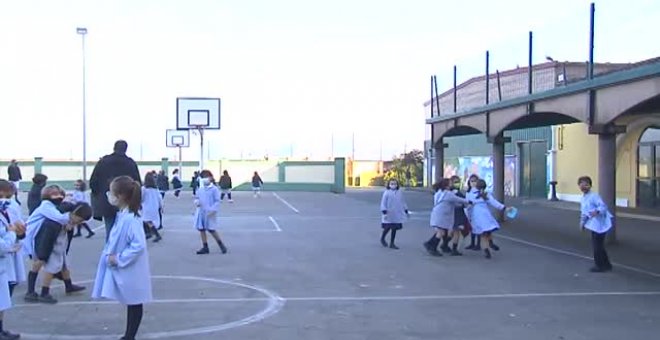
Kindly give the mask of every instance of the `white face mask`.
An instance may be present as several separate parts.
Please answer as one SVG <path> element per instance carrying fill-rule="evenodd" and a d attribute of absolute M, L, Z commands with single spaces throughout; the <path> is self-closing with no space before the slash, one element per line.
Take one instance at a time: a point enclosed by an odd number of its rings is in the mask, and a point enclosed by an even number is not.
<path fill-rule="evenodd" d="M 119 202 L 119 201 L 116 195 L 115 196 L 112 192 L 108 191 L 107 193 L 106 191 L 106 196 L 107 196 L 109 204 L 113 206 L 118 206 Z"/>
<path fill-rule="evenodd" d="M 205 178 L 200 179 L 202 180 L 202 184 L 206 186 L 208 186 L 211 182 L 210 178 L 207 177 Z"/>

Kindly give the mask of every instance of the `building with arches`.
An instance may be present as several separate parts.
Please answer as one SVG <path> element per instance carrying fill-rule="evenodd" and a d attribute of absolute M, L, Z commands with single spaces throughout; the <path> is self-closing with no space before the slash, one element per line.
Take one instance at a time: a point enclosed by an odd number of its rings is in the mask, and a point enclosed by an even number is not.
<path fill-rule="evenodd" d="M 660 144 L 658 140 L 660 124 L 660 57 L 636 63 L 614 64 L 594 64 L 592 70 L 585 63 L 563 62 L 551 62 L 535 65 L 531 68 L 520 68 L 473 78 L 440 94 L 424 104 L 427 115 L 427 147 L 428 179 L 437 179 L 448 174 L 447 164 L 453 162 L 452 157 L 467 157 L 470 153 L 489 158 L 492 165 L 493 194 L 501 199 L 507 191 L 512 195 L 545 197 L 548 193 L 548 182 L 557 181 L 557 194 L 560 199 L 574 201 L 580 198 L 576 182 L 580 175 L 590 175 L 594 181 L 594 186 L 610 205 L 634 207 L 657 207 L 660 195 Z M 507 174 L 512 172 L 514 179 L 506 179 Z M 512 192 L 507 181 L 515 184 Z M 507 169 L 513 164 L 514 170 Z"/>

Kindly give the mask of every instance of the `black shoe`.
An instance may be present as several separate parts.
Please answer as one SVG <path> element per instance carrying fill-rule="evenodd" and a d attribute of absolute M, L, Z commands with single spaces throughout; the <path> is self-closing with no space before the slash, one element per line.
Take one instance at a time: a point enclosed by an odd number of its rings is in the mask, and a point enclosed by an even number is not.
<path fill-rule="evenodd" d="M 389 246 L 389 248 L 394 249 L 399 249 L 399 247 L 398 247 L 393 243 L 392 242 Z"/>
<path fill-rule="evenodd" d="M 33 303 L 39 302 L 39 297 L 37 293 L 36 292 L 32 292 L 30 293 L 26 293 L 24 297 L 24 301 L 28 302 Z"/>
<path fill-rule="evenodd" d="M 64 290 L 66 294 L 71 294 L 82 291 L 86 289 L 86 287 L 73 284 L 68 288 Z"/>
<path fill-rule="evenodd" d="M 612 269 L 611 267 L 607 268 L 602 268 L 595 266 L 591 268 L 590 267 L 590 272 L 595 273 L 602 273 L 612 271 Z"/>
<path fill-rule="evenodd" d="M 446 245 L 443 245 L 440 247 L 443 253 L 451 253 L 452 251 L 450 247 Z"/>
<path fill-rule="evenodd" d="M 47 295 L 42 295 L 38 297 L 38 302 L 48 304 L 56 304 L 58 301 L 49 294 Z"/>
<path fill-rule="evenodd" d="M 426 250 L 430 255 L 435 256 L 443 256 L 442 253 L 438 252 L 437 249 L 434 249 L 433 245 L 428 242 L 424 242 L 423 245 Z M 387 246 L 386 243 L 385 246 Z"/>
<path fill-rule="evenodd" d="M 20 334 L 15 334 L 5 330 L 4 330 L 0 332 L 0 340 L 13 340 L 20 339 Z"/>
<path fill-rule="evenodd" d="M 93 232 L 91 232 L 85 237 L 89 239 L 90 238 L 94 236 L 96 234 Z"/>
<path fill-rule="evenodd" d="M 384 247 L 388 247 L 388 246 L 387 242 L 383 239 L 380 240 L 382 246 Z"/>
<path fill-rule="evenodd" d="M 453 256 L 462 256 L 463 254 L 457 251 L 459 250 L 456 249 L 454 249 L 452 250 L 450 255 Z"/>
<path fill-rule="evenodd" d="M 152 241 L 155 243 L 160 242 L 158 241 L 162 240 L 162 237 L 159 235 L 157 235 L 155 239 Z"/>
<path fill-rule="evenodd" d="M 496 251 L 499 251 L 500 249 L 500 247 L 493 243 L 491 243 L 490 248 L 491 248 Z"/>
<path fill-rule="evenodd" d="M 479 251 L 482 249 L 480 246 L 475 246 L 470 250 Z"/>
<path fill-rule="evenodd" d="M 210 252 L 208 247 L 202 247 L 201 249 L 196 252 L 196 254 L 209 254 Z"/>
<path fill-rule="evenodd" d="M 76 233 L 72 236 L 75 238 L 83 236 L 82 235 L 82 233 L 78 232 L 79 233 Z"/>
<path fill-rule="evenodd" d="M 485 255 L 485 258 L 490 259 L 491 259 L 492 256 L 490 251 L 487 247 L 484 251 Z"/>
<path fill-rule="evenodd" d="M 226 246 L 221 242 L 218 243 L 218 244 L 221 250 L 222 254 L 226 254 L 228 251 Z"/>
<path fill-rule="evenodd" d="M 472 250 L 476 247 L 475 246 L 474 244 L 471 244 L 466 247 L 464 248 L 467 250 Z"/>

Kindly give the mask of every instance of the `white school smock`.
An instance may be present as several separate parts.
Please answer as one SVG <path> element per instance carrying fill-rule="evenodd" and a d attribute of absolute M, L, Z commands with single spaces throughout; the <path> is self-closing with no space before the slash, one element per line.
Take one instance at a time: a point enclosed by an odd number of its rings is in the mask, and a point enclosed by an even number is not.
<path fill-rule="evenodd" d="M 91 298 L 98 299 L 104 298 L 114 300 L 126 305 L 142 304 L 152 301 L 152 289 L 148 250 L 141 218 L 132 213 L 125 208 L 118 212 L 107 242 L 101 254 Z M 109 265 L 107 257 L 111 254 L 115 254 L 119 265 L 115 266 Z"/>
<path fill-rule="evenodd" d="M 23 242 L 23 249 L 26 255 L 34 255 L 34 240 L 40 228 L 43 221 L 47 218 L 65 225 L 69 223 L 69 213 L 61 213 L 53 203 L 47 200 L 43 200 L 39 206 L 35 209 L 26 222 L 26 236 Z"/>
<path fill-rule="evenodd" d="M 12 303 L 9 291 L 9 285 L 8 274 L 11 270 L 12 263 L 10 259 L 11 252 L 12 252 L 16 243 L 16 234 L 12 231 L 7 231 L 6 228 L 0 228 L 0 311 L 4 311 L 12 307 Z"/>
<path fill-rule="evenodd" d="M 591 231 L 598 233 L 604 233 L 608 231 L 612 228 L 612 216 L 607 206 L 602 199 L 597 193 L 590 191 L 581 197 L 581 225 Z M 594 211 L 598 211 L 597 216 L 591 217 L 589 214 Z"/>
<path fill-rule="evenodd" d="M 467 203 L 468 201 L 460 197 L 448 190 L 438 190 L 434 195 L 434 204 L 430 218 L 430 226 L 445 229 L 453 229 L 455 216 L 455 208 Z"/>
<path fill-rule="evenodd" d="M 152 188 L 142 187 L 142 208 L 141 215 L 144 222 L 151 222 L 157 227 L 161 225 L 160 217 L 159 212 L 162 206 L 163 201 L 160 192 L 157 188 Z"/>
<path fill-rule="evenodd" d="M 198 230 L 204 230 L 215 231 L 218 225 L 218 218 L 220 207 L 220 191 L 217 186 L 211 184 L 209 185 L 200 187 L 197 192 L 197 199 L 196 201 L 199 205 L 196 210 L 194 217 L 194 227 Z M 216 213 L 211 216 L 209 214 L 215 211 Z"/>
<path fill-rule="evenodd" d="M 382 223 L 392 223 L 396 224 L 403 223 L 406 217 L 405 211 L 409 209 L 408 208 L 403 195 L 402 191 L 398 189 L 393 190 L 391 189 L 386 189 L 382 196 L 380 207 L 381 212 L 382 211 L 386 210 L 386 214 L 382 215 Z"/>
<path fill-rule="evenodd" d="M 472 226 L 472 233 L 476 235 L 496 230 L 500 228 L 500 225 L 494 217 L 490 209 L 491 206 L 498 210 L 502 210 L 506 207 L 494 198 L 491 193 L 487 193 L 487 199 L 481 198 L 478 189 L 468 192 L 467 199 L 473 203 L 468 209 L 470 221 Z"/>
<path fill-rule="evenodd" d="M 17 283 L 25 282 L 27 279 L 24 260 L 25 256 L 23 249 L 23 241 L 17 239 L 16 242 L 17 250 L 8 254 L 8 260 L 10 263 L 7 273 L 7 280 L 12 283 Z M 18 222 L 24 223 L 20 211 L 20 207 L 13 199 L 7 210 L 10 221 L 7 221 L 0 213 L 0 228 L 6 229 L 11 224 Z"/>

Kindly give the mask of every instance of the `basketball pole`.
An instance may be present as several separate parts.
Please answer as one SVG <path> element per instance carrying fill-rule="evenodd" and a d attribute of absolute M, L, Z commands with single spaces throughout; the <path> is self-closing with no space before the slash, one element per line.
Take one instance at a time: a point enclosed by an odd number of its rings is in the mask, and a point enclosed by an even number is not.
<path fill-rule="evenodd" d="M 198 127 L 198 131 L 200 135 L 200 171 L 204 170 L 204 138 L 203 129 L 202 127 Z"/>
<path fill-rule="evenodd" d="M 179 175 L 181 178 L 182 174 L 182 148 L 180 144 L 178 144 L 177 147 L 178 147 L 178 151 L 179 163 L 178 167 L 179 171 Z"/>

